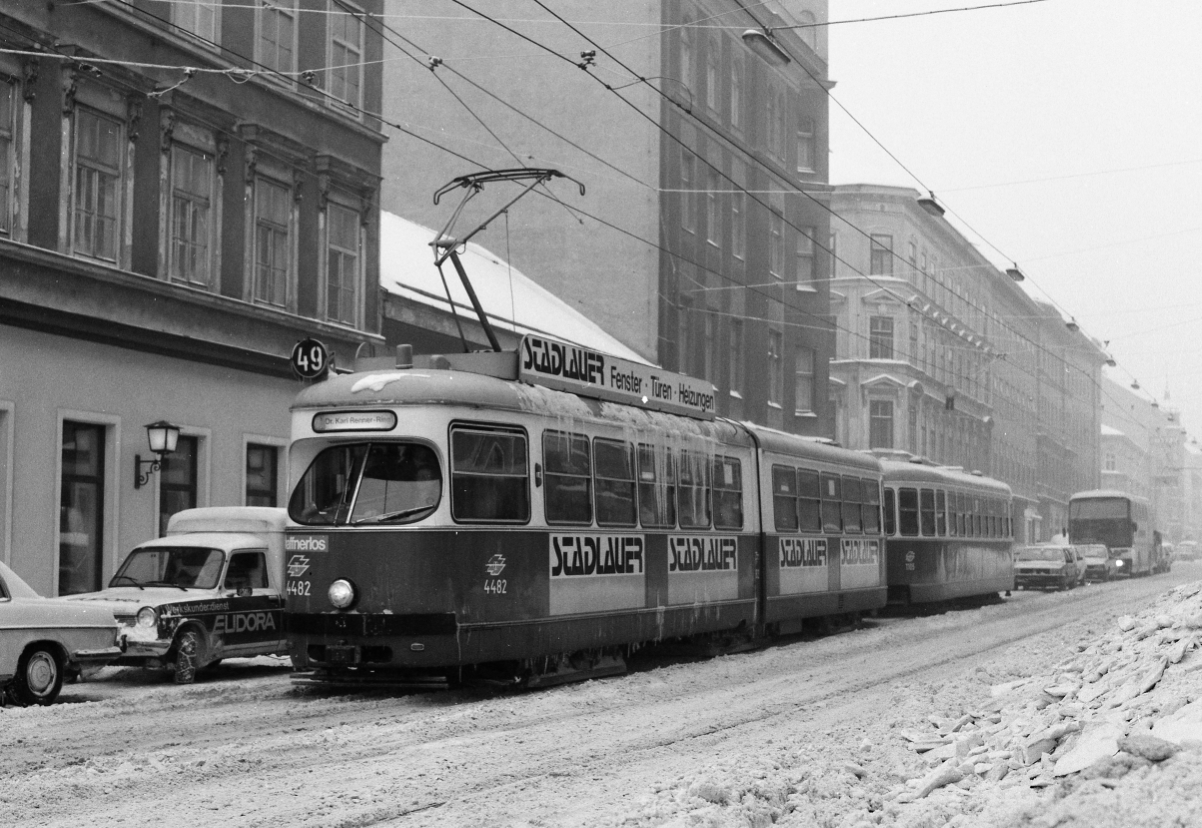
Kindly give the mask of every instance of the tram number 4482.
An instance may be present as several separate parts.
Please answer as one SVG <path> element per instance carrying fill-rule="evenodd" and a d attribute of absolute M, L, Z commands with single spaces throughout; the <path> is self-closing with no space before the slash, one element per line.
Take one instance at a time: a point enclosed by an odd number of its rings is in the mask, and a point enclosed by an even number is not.
<path fill-rule="evenodd" d="M 486 579 L 484 583 L 484 591 L 488 594 L 507 594 L 507 580 L 503 579 Z"/>

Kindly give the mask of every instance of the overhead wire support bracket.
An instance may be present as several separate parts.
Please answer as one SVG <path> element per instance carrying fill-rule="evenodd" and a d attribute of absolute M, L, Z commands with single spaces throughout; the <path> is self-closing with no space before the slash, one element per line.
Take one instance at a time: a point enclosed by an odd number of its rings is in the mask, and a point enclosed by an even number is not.
<path fill-rule="evenodd" d="M 457 177 L 434 193 L 433 200 L 437 206 L 442 196 L 455 189 L 462 188 L 466 191 L 450 219 L 430 245 L 435 248 L 435 265 L 442 275 L 442 264 L 449 258 L 458 274 L 470 301 L 493 350 L 498 352 L 502 350 L 491 324 L 472 286 L 458 254 L 458 249 L 466 246 L 469 240 L 482 231 L 497 217 L 507 212 L 510 207 L 535 187 L 553 178 L 566 178 L 577 185 L 581 196 L 585 195 L 585 185 L 558 170 L 549 168 L 512 168 L 499 170 L 489 170 Z M 452 235 L 452 230 L 467 203 L 482 190 L 485 184 L 497 181 L 520 181 L 531 180 L 524 189 L 470 232 L 459 238 Z M 447 299 L 458 325 L 458 320 L 448 287 Z M 466 351 L 468 346 L 460 326 L 460 334 Z M 446 288 L 445 276 L 443 282 Z"/>

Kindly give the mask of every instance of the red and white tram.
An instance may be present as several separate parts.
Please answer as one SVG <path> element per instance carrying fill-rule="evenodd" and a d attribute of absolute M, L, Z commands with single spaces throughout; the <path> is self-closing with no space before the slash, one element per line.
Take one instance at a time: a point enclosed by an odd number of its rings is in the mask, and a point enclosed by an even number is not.
<path fill-rule="evenodd" d="M 286 630 L 301 681 L 406 683 L 420 676 L 475 676 L 544 683 L 621 671 L 628 652 L 647 643 L 736 633 L 748 638 L 797 629 L 802 618 L 877 609 L 886 603 L 880 464 L 875 458 L 812 440 L 714 417 L 711 384 L 563 343 L 527 336 L 519 351 L 421 357 L 395 369 L 337 375 L 304 389 L 293 406 L 290 463 L 294 476 L 287 535 Z"/>

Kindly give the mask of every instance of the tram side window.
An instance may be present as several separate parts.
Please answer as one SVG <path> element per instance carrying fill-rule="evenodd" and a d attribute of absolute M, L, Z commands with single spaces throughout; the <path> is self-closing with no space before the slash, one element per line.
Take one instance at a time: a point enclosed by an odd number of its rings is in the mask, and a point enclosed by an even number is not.
<path fill-rule="evenodd" d="M 859 478 L 844 477 L 842 481 L 842 524 L 845 532 L 858 532 L 862 531 L 861 510 L 862 491 Z"/>
<path fill-rule="evenodd" d="M 821 514 L 823 527 L 822 531 L 826 533 L 840 533 L 842 528 L 841 521 L 842 500 L 841 485 L 841 478 L 837 475 L 823 473 L 820 478 L 822 499 L 821 506 Z"/>
<path fill-rule="evenodd" d="M 709 527 L 710 522 L 710 482 L 709 475 L 710 467 L 706 456 L 683 450 L 680 454 L 679 472 L 678 503 L 680 527 L 685 528 Z"/>
<path fill-rule="evenodd" d="M 965 496 L 961 493 L 955 493 L 956 522 L 956 533 L 958 537 L 967 537 L 965 513 Z"/>
<path fill-rule="evenodd" d="M 894 535 L 897 530 L 895 496 L 894 489 L 887 487 L 884 490 L 884 531 L 886 535 Z"/>
<path fill-rule="evenodd" d="M 935 507 L 934 490 L 925 488 L 920 490 L 920 518 L 921 534 L 925 536 L 935 537 Z"/>
<path fill-rule="evenodd" d="M 471 428 L 454 428 L 451 434 L 452 517 L 457 521 L 470 522 L 480 521 L 525 522 L 530 518 L 529 485 L 526 437 L 523 433 Z"/>
<path fill-rule="evenodd" d="M 634 476 L 633 450 L 630 444 L 610 440 L 596 439 L 593 444 L 596 497 L 597 524 L 607 526 L 635 526 L 637 521 L 636 486 Z"/>
<path fill-rule="evenodd" d="M 802 469 L 797 471 L 798 490 L 798 507 L 799 529 L 804 532 L 821 532 L 823 528 L 823 522 L 821 508 L 821 490 L 819 474 L 813 471 Z"/>
<path fill-rule="evenodd" d="M 880 530 L 880 508 L 881 498 L 879 481 L 872 479 L 863 479 L 861 482 L 864 504 L 862 508 L 863 528 L 866 533 L 877 534 Z"/>
<path fill-rule="evenodd" d="M 899 533 L 904 536 L 919 536 L 919 525 L 918 490 L 911 488 L 902 488 L 898 490 Z"/>
<path fill-rule="evenodd" d="M 773 508 L 775 529 L 779 532 L 796 532 L 799 527 L 797 508 L 797 477 L 794 469 L 786 466 L 774 465 L 772 471 Z"/>
<path fill-rule="evenodd" d="M 981 503 L 979 498 L 972 498 L 972 520 L 970 528 L 970 534 L 974 537 L 982 537 L 982 524 Z"/>
<path fill-rule="evenodd" d="M 713 502 L 715 527 L 727 529 L 740 529 L 743 525 L 743 518 L 741 472 L 741 464 L 737 458 L 720 456 L 715 458 L 713 468 Z"/>
<path fill-rule="evenodd" d="M 935 495 L 936 523 L 936 534 L 941 537 L 947 536 L 947 496 L 945 491 L 941 489 L 936 491 Z"/>
<path fill-rule="evenodd" d="M 592 519 L 592 502 L 589 442 L 586 436 L 556 431 L 545 431 L 543 437 L 543 450 L 545 470 L 545 511 L 547 523 L 590 523 Z"/>
<path fill-rule="evenodd" d="M 676 522 L 675 502 L 676 498 L 674 457 L 670 450 L 657 450 L 648 444 L 639 444 L 638 449 L 638 493 L 640 516 L 643 527 L 674 527 Z"/>

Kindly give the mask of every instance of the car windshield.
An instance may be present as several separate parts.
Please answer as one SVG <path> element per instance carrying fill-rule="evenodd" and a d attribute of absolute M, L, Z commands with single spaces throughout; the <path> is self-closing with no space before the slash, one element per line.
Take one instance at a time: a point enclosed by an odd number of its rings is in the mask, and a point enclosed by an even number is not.
<path fill-rule="evenodd" d="M 218 549 L 191 546 L 183 547 L 156 546 L 134 549 L 127 558 L 110 581 L 110 587 L 129 586 L 170 586 L 184 589 L 216 589 L 224 561 L 224 553 Z"/>
<path fill-rule="evenodd" d="M 1065 550 L 1061 547 L 1026 547 L 1018 554 L 1018 560 L 1023 561 L 1046 561 L 1063 562 L 1065 559 Z"/>

